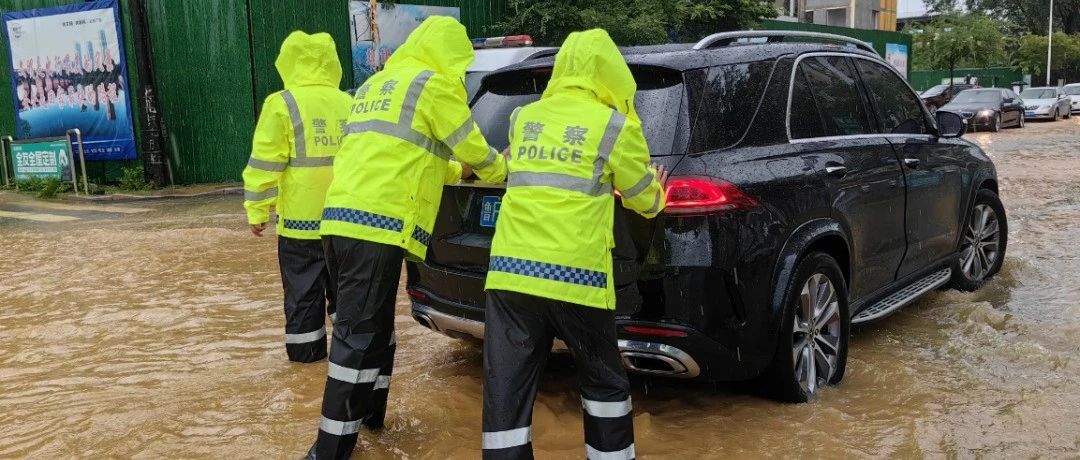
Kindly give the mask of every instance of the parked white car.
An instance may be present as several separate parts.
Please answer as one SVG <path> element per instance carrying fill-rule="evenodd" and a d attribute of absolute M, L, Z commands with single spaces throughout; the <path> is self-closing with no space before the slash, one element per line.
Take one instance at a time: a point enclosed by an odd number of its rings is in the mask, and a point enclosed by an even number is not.
<path fill-rule="evenodd" d="M 477 38 L 472 40 L 475 51 L 475 60 L 467 71 L 465 79 L 468 97 L 470 101 L 479 89 L 483 77 L 494 70 L 523 61 L 532 57 L 549 53 L 553 53 L 556 48 L 548 47 L 533 47 L 531 36 L 525 35 L 516 36 Z"/>
<path fill-rule="evenodd" d="M 1062 89 L 1057 87 L 1035 87 L 1024 90 L 1020 95 L 1021 99 L 1025 101 L 1025 119 L 1040 119 L 1057 120 L 1063 117 L 1067 119 L 1071 117 L 1072 109 L 1072 102 Z"/>
<path fill-rule="evenodd" d="M 1073 83 L 1064 86 L 1063 90 L 1068 97 L 1070 98 L 1071 102 L 1071 113 L 1080 113 L 1080 83 Z"/>

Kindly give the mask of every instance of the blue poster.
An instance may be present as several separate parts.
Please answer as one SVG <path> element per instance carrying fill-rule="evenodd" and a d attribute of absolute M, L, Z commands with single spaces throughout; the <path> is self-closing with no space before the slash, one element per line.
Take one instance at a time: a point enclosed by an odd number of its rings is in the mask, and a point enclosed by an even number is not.
<path fill-rule="evenodd" d="M 16 109 L 16 138 L 21 139 L 64 136 L 67 130 L 77 128 L 82 132 L 87 160 L 116 160 L 136 158 L 136 153 L 124 49 L 116 0 L 99 0 L 55 7 L 4 13 L 4 32 L 8 41 L 11 60 L 12 92 Z"/>
<path fill-rule="evenodd" d="M 349 4 L 354 87 L 359 86 L 388 60 L 390 55 L 403 43 L 411 32 L 430 16 L 439 15 L 452 17 L 460 21 L 460 9 L 456 7 L 447 7 L 416 5 L 399 3 L 393 6 L 378 4 L 374 15 L 371 14 L 369 1 L 352 0 Z M 377 26 L 372 28 L 372 22 Z"/>

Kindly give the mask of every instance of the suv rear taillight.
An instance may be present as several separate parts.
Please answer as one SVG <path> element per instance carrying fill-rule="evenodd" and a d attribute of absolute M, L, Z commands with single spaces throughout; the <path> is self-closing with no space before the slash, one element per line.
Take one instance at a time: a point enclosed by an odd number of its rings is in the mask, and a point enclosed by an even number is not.
<path fill-rule="evenodd" d="M 755 207 L 760 204 L 731 183 L 717 179 L 688 177 L 672 177 L 668 182 L 666 188 L 666 206 L 663 212 L 668 215 L 699 214 L 727 211 L 731 211 Z"/>

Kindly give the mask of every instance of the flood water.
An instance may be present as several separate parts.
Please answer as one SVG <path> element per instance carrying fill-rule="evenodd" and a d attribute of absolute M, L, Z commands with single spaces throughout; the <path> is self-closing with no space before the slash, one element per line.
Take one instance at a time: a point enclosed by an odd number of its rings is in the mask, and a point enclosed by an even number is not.
<path fill-rule="evenodd" d="M 273 238 L 254 238 L 245 228 L 239 196 L 141 204 L 149 212 L 107 215 L 93 214 L 72 222 L 46 223 L 0 218 L 0 458 L 137 457 L 299 458 L 314 439 L 327 363 L 289 364 L 282 343 L 281 290 Z M 839 387 L 824 390 L 813 403 L 792 406 L 772 402 L 739 385 L 689 385 L 676 381 L 633 379 L 637 452 L 641 458 L 941 456 L 956 457 L 1080 456 L 1080 256 L 1076 243 L 1080 228 L 1080 119 L 1052 123 L 1031 123 L 1026 129 L 967 136 L 988 151 L 997 164 L 1011 231 L 1003 272 L 978 293 L 936 292 L 883 321 L 854 332 L 847 376 Z M 377 435 L 363 433 L 358 457 L 430 459 L 479 457 L 481 353 L 477 344 L 446 338 L 415 324 L 403 292 L 398 297 L 398 351 L 386 429 Z M 534 417 L 534 443 L 539 458 L 584 458 L 580 405 L 571 370 L 555 367 L 546 374 Z M 28 199 L 0 193 L 0 209 Z"/>

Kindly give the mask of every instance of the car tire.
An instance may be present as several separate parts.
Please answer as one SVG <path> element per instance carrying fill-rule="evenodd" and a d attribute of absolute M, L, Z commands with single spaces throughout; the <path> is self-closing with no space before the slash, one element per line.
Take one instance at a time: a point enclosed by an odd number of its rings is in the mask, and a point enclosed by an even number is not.
<path fill-rule="evenodd" d="M 999 272 L 1003 263 L 1008 241 L 1008 223 L 1004 208 L 997 194 L 987 189 L 980 189 L 977 194 L 974 204 L 961 230 L 962 234 L 955 261 L 952 266 L 951 288 L 969 292 L 977 290 L 988 280 Z"/>
<path fill-rule="evenodd" d="M 764 387 L 770 397 L 783 402 L 800 403 L 812 400 L 821 386 L 839 384 L 845 373 L 848 349 L 850 321 L 846 281 L 836 261 L 827 253 L 815 252 L 804 257 L 799 263 L 784 291 L 781 327 L 772 363 L 762 376 Z M 813 296 L 808 294 L 814 289 L 821 295 Z M 826 376 L 817 375 L 824 369 Z M 810 317 L 817 321 L 807 321 Z"/>
<path fill-rule="evenodd" d="M 997 133 L 1001 131 L 1002 117 L 1000 113 L 997 113 L 994 118 L 991 127 L 991 131 Z"/>

